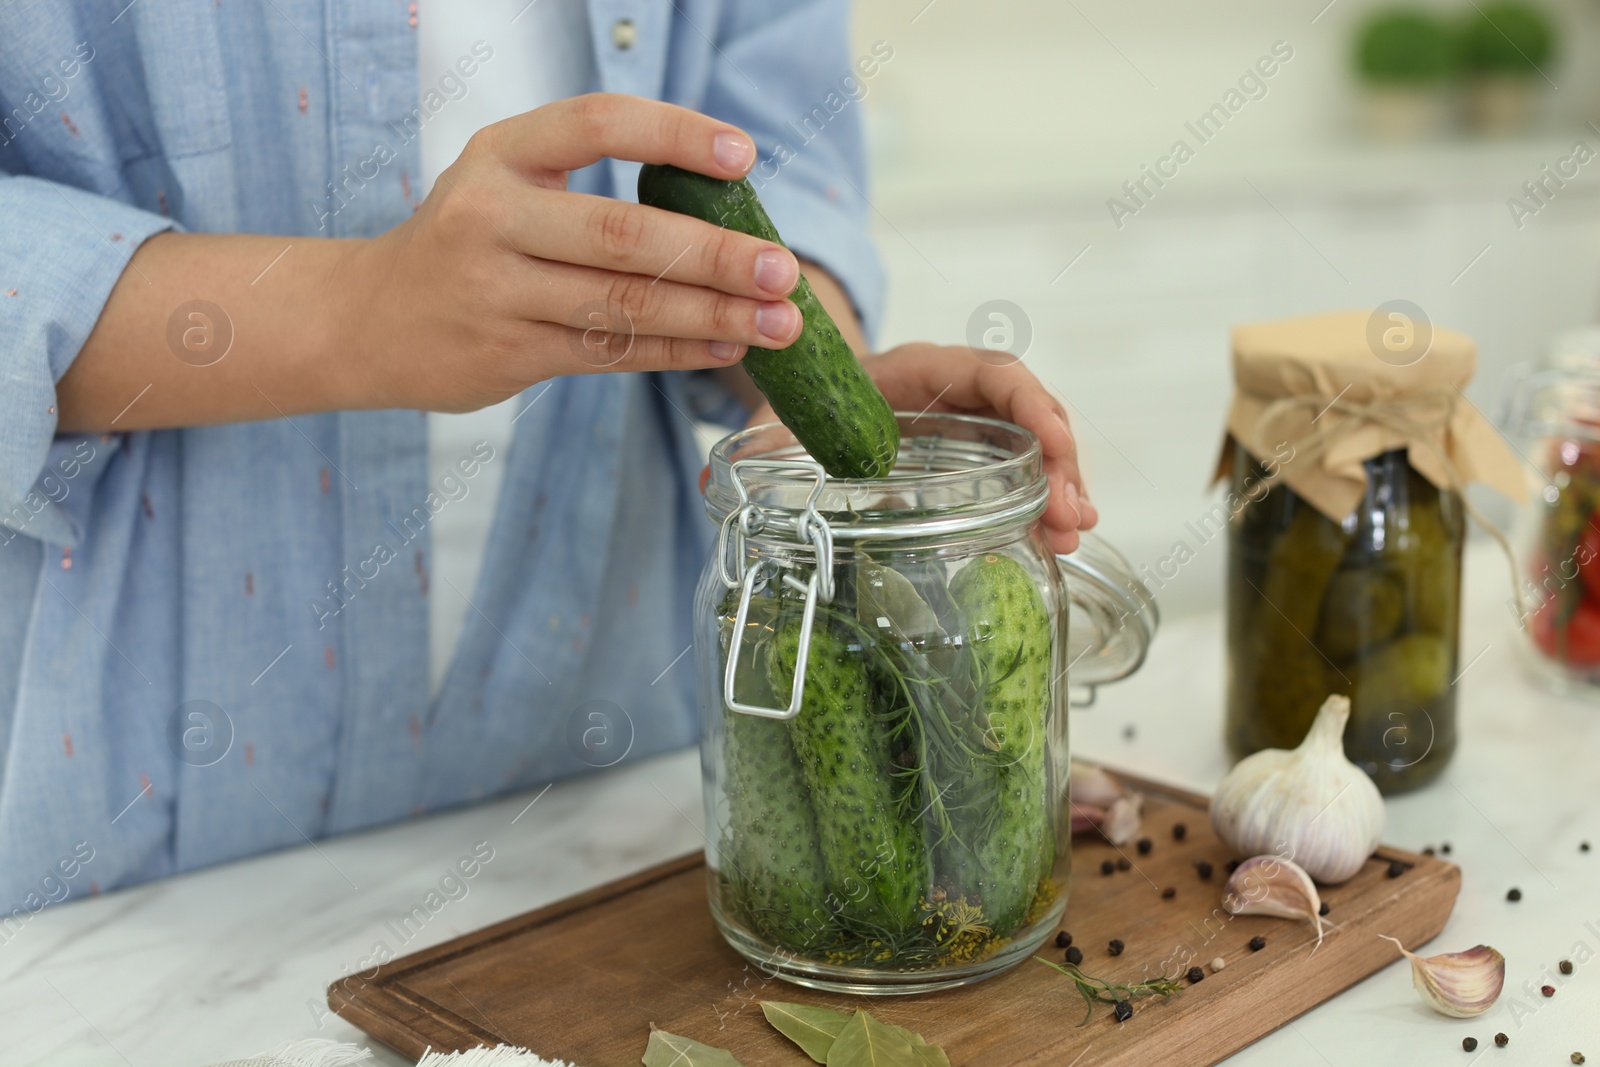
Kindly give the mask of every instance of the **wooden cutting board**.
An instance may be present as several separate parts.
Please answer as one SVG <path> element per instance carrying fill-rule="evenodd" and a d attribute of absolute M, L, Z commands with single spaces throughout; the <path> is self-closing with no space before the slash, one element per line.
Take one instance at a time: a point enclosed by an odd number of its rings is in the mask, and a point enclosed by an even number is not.
<path fill-rule="evenodd" d="M 517 1045 L 585 1067 L 632 1067 L 640 1062 L 650 1024 L 730 1050 L 748 1067 L 802 1067 L 812 1061 L 767 1025 L 758 1004 L 763 999 L 797 1001 L 845 1010 L 865 1005 L 882 1020 L 909 1027 L 946 1049 L 954 1067 L 1033 1065 L 1205 1067 L 1224 1058 L 1398 958 L 1385 933 L 1415 948 L 1441 931 L 1459 890 L 1460 869 L 1437 858 L 1382 848 L 1354 879 L 1323 894 L 1330 907 L 1323 944 L 1313 959 L 1311 926 L 1265 917 L 1229 917 L 1219 906 L 1230 853 L 1211 832 L 1204 797 L 1123 775 L 1146 796 L 1143 834 L 1154 842 L 1150 853 L 1115 848 L 1096 835 L 1080 835 L 1072 849 L 1073 880 L 1064 925 L 1083 952 L 1086 973 L 1121 983 L 1222 958 L 1226 968 L 1167 1000 L 1139 999 L 1132 1019 L 1118 1024 L 1105 1004 L 1080 1028 L 1085 1006 L 1069 978 L 1034 961 L 977 984 L 933 994 L 863 998 L 813 991 L 768 978 L 724 943 L 708 914 L 703 856 L 692 854 L 382 966 L 368 977 L 350 976 L 329 986 L 332 1010 L 407 1056 L 499 1044 Z M 1124 855 L 1132 868 L 1102 876 L 1101 862 Z M 1216 869 L 1210 881 L 1201 880 L 1195 864 L 1204 859 Z M 1059 961 L 1064 954 L 1049 941 L 1037 954 Z M 1387 875 L 1392 859 L 1409 866 L 1398 878 Z M 1127 945 L 1120 957 L 1108 955 L 1113 937 Z M 1247 947 L 1257 934 L 1268 940 L 1260 952 Z M 1183 841 L 1173 838 L 1177 822 L 1187 827 Z"/>

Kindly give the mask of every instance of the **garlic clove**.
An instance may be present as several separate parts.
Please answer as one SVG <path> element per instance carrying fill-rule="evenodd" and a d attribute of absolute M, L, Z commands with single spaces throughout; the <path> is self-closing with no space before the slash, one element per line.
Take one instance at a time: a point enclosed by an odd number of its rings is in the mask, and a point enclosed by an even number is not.
<path fill-rule="evenodd" d="M 1386 821 L 1383 799 L 1369 776 L 1345 757 L 1341 741 L 1350 712 L 1349 698 L 1334 694 L 1324 702 L 1301 745 L 1293 750 L 1263 750 L 1241 760 L 1219 783 L 1211 805 L 1211 820 L 1219 838 L 1243 855 L 1282 852 L 1319 882 L 1337 885 L 1357 873 L 1380 842 Z"/>
<path fill-rule="evenodd" d="M 1117 799 L 1107 810 L 1101 829 L 1110 843 L 1117 846 L 1125 845 L 1137 837 L 1142 826 L 1142 795 L 1134 793 Z"/>
<path fill-rule="evenodd" d="M 1104 809 L 1128 791 L 1119 780 L 1099 765 L 1083 763 L 1073 760 L 1070 767 L 1070 795 L 1073 803 L 1090 808 Z"/>
<path fill-rule="evenodd" d="M 1451 1017 L 1466 1018 L 1481 1014 L 1495 1003 L 1503 988 L 1505 968 L 1504 956 L 1488 945 L 1479 945 L 1465 951 L 1422 957 L 1406 949 L 1400 941 L 1386 935 L 1378 935 L 1396 944 L 1411 964 L 1414 986 L 1427 1004 L 1436 1011 Z"/>
<path fill-rule="evenodd" d="M 1126 844 L 1138 835 L 1142 820 L 1142 795 L 1131 791 L 1117 778 L 1098 766 L 1074 762 L 1071 766 L 1070 790 L 1071 828 L 1073 834 L 1097 828 L 1113 845 Z"/>
<path fill-rule="evenodd" d="M 1308 874 L 1292 861 L 1276 856 L 1264 855 L 1245 860 L 1231 875 L 1224 889 L 1223 902 L 1225 908 L 1233 915 L 1265 915 L 1313 922 L 1316 932 L 1316 946 L 1321 946 L 1323 935 L 1320 913 L 1321 901 L 1315 885 Z"/>

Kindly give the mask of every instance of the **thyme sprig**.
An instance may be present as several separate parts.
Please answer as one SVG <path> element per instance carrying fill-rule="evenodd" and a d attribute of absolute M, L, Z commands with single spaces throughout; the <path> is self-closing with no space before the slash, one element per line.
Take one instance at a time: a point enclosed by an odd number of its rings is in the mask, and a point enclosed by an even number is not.
<path fill-rule="evenodd" d="M 1086 1025 L 1092 1017 L 1094 1002 L 1115 1004 L 1143 996 L 1159 996 L 1166 998 L 1181 990 L 1182 986 L 1178 976 L 1150 979 L 1130 984 L 1119 984 L 1089 976 L 1074 964 L 1061 964 L 1035 955 L 1036 960 L 1066 975 L 1073 980 L 1086 1005 L 1086 1013 L 1079 1026 Z"/>

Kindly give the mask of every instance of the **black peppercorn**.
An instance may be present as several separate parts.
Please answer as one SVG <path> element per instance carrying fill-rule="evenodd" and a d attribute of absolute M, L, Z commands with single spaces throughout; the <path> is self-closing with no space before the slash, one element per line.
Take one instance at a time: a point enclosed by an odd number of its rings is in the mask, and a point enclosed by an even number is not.
<path fill-rule="evenodd" d="M 1319 914 L 1321 916 L 1327 916 L 1331 910 L 1329 904 L 1325 901 L 1320 903 Z"/>
<path fill-rule="evenodd" d="M 1403 862 L 1398 860 L 1391 860 L 1387 870 L 1387 876 L 1390 878 L 1397 878 L 1404 874 L 1407 868 Z"/>
<path fill-rule="evenodd" d="M 1131 861 L 1125 856 L 1121 856 L 1117 861 L 1116 866 L 1118 870 L 1125 871 L 1131 869 Z"/>
<path fill-rule="evenodd" d="M 1452 848 L 1449 842 L 1443 842 L 1440 847 L 1440 852 L 1445 855 L 1450 855 L 1452 851 Z"/>
<path fill-rule="evenodd" d="M 1423 848 L 1421 853 L 1426 856 L 1434 856 L 1436 851 L 1434 847 L 1430 845 Z"/>
<path fill-rule="evenodd" d="M 1133 1009 L 1130 1002 L 1126 1000 L 1119 1000 L 1115 1005 L 1113 1011 L 1113 1017 L 1120 1023 L 1132 1017 Z"/>
<path fill-rule="evenodd" d="M 1081 964 L 1083 959 L 1083 954 L 1080 948 L 1074 946 L 1067 949 L 1065 956 L 1066 962 L 1073 965 Z"/>
<path fill-rule="evenodd" d="M 1172 835 L 1175 840 L 1181 841 L 1185 839 L 1187 831 L 1187 825 L 1179 821 L 1172 828 Z"/>
<path fill-rule="evenodd" d="M 1462 1039 L 1462 1046 L 1465 1051 L 1470 1052 L 1476 1050 L 1478 1043 L 1476 1039 L 1470 1036 Z"/>
<path fill-rule="evenodd" d="M 1199 966 L 1193 966 L 1187 972 L 1185 978 L 1192 984 L 1196 984 L 1203 980 L 1205 973 L 1203 969 Z"/>
<path fill-rule="evenodd" d="M 1126 740 L 1132 741 L 1136 736 L 1137 732 L 1136 725 L 1129 724 L 1124 727 L 1123 736 Z"/>
<path fill-rule="evenodd" d="M 1167 887 L 1162 890 L 1161 895 L 1162 899 L 1170 900 L 1176 896 L 1176 891 L 1175 887 Z"/>
<path fill-rule="evenodd" d="M 1056 935 L 1055 942 L 1056 947 L 1064 949 L 1071 946 L 1073 939 L 1071 934 L 1065 931 L 1061 931 Z"/>
<path fill-rule="evenodd" d="M 1586 853 L 1591 850 L 1590 842 L 1586 841 L 1580 842 L 1579 851 Z"/>
<path fill-rule="evenodd" d="M 1506 1047 L 1509 1043 L 1509 1036 L 1502 1032 L 1500 1032 L 1495 1034 L 1494 1041 L 1497 1047 Z"/>
<path fill-rule="evenodd" d="M 1108 944 L 1108 954 L 1112 956 L 1118 956 L 1123 952 L 1125 947 L 1123 942 L 1119 939 L 1111 939 Z"/>
<path fill-rule="evenodd" d="M 1260 951 L 1265 948 L 1267 942 L 1264 936 L 1257 935 L 1249 941 L 1248 946 L 1252 951 Z"/>
<path fill-rule="evenodd" d="M 1506 899 L 1511 902 L 1516 902 L 1521 900 L 1522 896 L 1521 890 L 1518 888 L 1512 888 L 1507 892 Z"/>
<path fill-rule="evenodd" d="M 1115 870 L 1115 864 L 1109 859 L 1102 862 L 1100 869 L 1102 875 L 1108 876 L 1113 874 Z"/>
<path fill-rule="evenodd" d="M 1208 880 L 1212 878 L 1214 871 L 1213 865 L 1206 861 L 1199 861 L 1196 865 L 1198 876 L 1203 880 Z"/>
<path fill-rule="evenodd" d="M 1139 839 L 1136 843 L 1137 850 L 1140 855 L 1148 855 L 1151 851 L 1153 847 L 1153 842 L 1149 837 L 1144 837 Z"/>
<path fill-rule="evenodd" d="M 1238 859 L 1230 859 L 1226 865 L 1226 869 L 1229 874 L 1234 873 L 1241 864 L 1242 861 Z"/>
<path fill-rule="evenodd" d="M 1547 984 L 1540 987 L 1540 991 L 1545 998 L 1553 997 L 1556 989 L 1552 986 Z"/>
<path fill-rule="evenodd" d="M 1558 967 L 1559 971 L 1564 975 L 1569 975 L 1573 973 L 1574 967 L 1570 960 L 1564 959 L 1559 962 Z"/>

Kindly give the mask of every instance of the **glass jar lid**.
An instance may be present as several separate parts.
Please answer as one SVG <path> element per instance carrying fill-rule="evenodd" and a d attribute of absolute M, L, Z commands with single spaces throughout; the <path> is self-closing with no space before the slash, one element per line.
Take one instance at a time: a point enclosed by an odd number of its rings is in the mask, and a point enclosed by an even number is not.
<path fill-rule="evenodd" d="M 1524 363 L 1512 368 L 1503 399 L 1500 424 L 1508 433 L 1526 439 L 1555 436 L 1594 441 L 1600 440 L 1600 327 L 1586 327 L 1557 335 L 1537 363 Z"/>
<path fill-rule="evenodd" d="M 1073 686 L 1088 689 L 1086 697 L 1074 701 L 1074 706 L 1087 707 L 1094 703 L 1096 687 L 1128 677 L 1142 665 L 1159 625 L 1159 608 L 1152 592 L 1136 576 L 1130 563 L 1112 546 L 1094 534 L 1083 533 L 1077 551 L 1055 557 L 1066 581 L 1071 608 L 1068 643 L 1069 680 Z"/>

